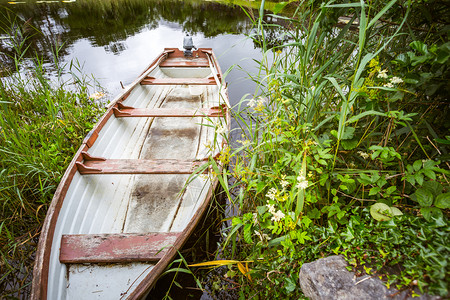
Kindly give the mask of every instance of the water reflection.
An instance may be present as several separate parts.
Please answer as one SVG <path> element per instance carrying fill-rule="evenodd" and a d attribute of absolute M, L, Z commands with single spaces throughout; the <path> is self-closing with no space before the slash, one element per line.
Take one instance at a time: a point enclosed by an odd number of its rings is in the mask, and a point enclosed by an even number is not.
<path fill-rule="evenodd" d="M 244 70 L 251 70 L 255 67 L 252 61 L 244 58 L 258 58 L 260 54 L 251 40 L 246 40 L 245 35 L 252 29 L 252 23 L 241 7 L 197 0 L 180 1 L 176 0 L 82 0 L 71 2 L 37 3 L 42 1 L 33 1 L 12 5 L 4 0 L 0 0 L 0 10 L 3 15 L 0 27 L 9 29 L 9 34 L 20 32 L 21 38 L 27 37 L 24 47 L 29 47 L 28 54 L 32 58 L 36 52 L 41 54 L 46 61 L 52 61 L 52 49 L 58 48 L 60 59 L 62 63 L 75 59 L 84 65 L 83 71 L 96 77 L 111 95 L 117 94 L 120 87 L 120 80 L 125 84 L 131 82 L 148 63 L 166 47 L 181 47 L 182 39 L 185 33 L 192 34 L 197 47 L 213 47 L 224 71 L 233 64 L 240 64 Z M 230 95 L 234 104 L 247 92 L 252 92 L 253 86 L 248 80 L 245 84 L 241 82 L 246 73 L 234 71 L 226 78 L 230 85 Z M 3 68 L 13 67 L 12 46 L 3 38 L 0 43 L 0 51 L 9 55 L 0 56 Z M 37 35 L 35 29 L 42 33 Z M 17 20 L 16 15 L 22 20 Z"/>

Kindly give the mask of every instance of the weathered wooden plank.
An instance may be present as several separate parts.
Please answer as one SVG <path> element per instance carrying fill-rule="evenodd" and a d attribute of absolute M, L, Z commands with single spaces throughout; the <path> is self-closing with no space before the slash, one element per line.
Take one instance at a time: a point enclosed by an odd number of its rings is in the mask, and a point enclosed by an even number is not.
<path fill-rule="evenodd" d="M 189 60 L 183 57 L 184 58 L 169 58 L 164 61 L 159 65 L 162 67 L 208 67 L 209 65 L 207 58 L 197 58 Z"/>
<path fill-rule="evenodd" d="M 162 258 L 167 251 L 174 245 L 181 232 L 174 233 L 150 233 L 134 234 L 130 233 L 122 234 L 90 234 L 68 235 L 62 235 L 59 259 L 61 263 L 111 263 L 148 261 L 157 261 Z"/>
<path fill-rule="evenodd" d="M 209 78 L 154 78 L 148 77 L 141 81 L 141 85 L 216 85 L 216 83 L 213 77 Z"/>
<path fill-rule="evenodd" d="M 227 108 L 213 107 L 211 108 L 192 109 L 174 108 L 160 108 L 154 109 L 132 108 L 127 108 L 123 109 L 113 108 L 114 114 L 117 117 L 223 117 L 225 112 L 224 110 Z"/>
<path fill-rule="evenodd" d="M 162 160 L 151 160 L 129 159 L 107 159 L 103 161 L 97 160 L 94 161 L 86 160 L 83 163 L 79 162 L 76 163 L 78 170 L 81 174 L 191 174 L 198 167 L 205 163 L 201 161 L 185 161 L 164 159 Z"/>

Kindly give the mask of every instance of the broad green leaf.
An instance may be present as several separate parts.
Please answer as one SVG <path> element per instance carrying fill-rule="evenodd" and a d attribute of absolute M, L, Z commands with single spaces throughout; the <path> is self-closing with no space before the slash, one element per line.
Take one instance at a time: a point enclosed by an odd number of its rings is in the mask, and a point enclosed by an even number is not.
<path fill-rule="evenodd" d="M 446 192 L 448 193 L 444 193 L 437 196 L 434 205 L 437 207 L 442 209 L 446 209 L 450 208 L 450 192 Z"/>
<path fill-rule="evenodd" d="M 364 173 L 361 173 L 359 178 L 358 179 L 359 182 L 365 185 L 372 183 L 371 178 L 372 177 L 370 177 Z"/>
<path fill-rule="evenodd" d="M 428 190 L 424 188 L 418 188 L 414 194 L 416 196 L 416 200 L 419 204 L 420 206 L 425 207 L 431 206 L 433 202 L 433 194 Z"/>
<path fill-rule="evenodd" d="M 426 181 L 425 183 L 424 181 L 422 188 L 424 188 L 430 191 L 433 195 L 435 197 L 442 193 L 443 187 L 439 182 L 435 181 Z"/>
<path fill-rule="evenodd" d="M 381 190 L 381 188 L 379 187 L 374 187 L 372 188 L 371 188 L 369 192 L 369 196 L 375 195 L 379 193 Z"/>
<path fill-rule="evenodd" d="M 274 14 L 277 14 L 283 10 L 284 8 L 289 2 L 281 2 L 277 3 L 273 9 Z"/>
<path fill-rule="evenodd" d="M 315 208 L 311 210 L 310 209 L 307 213 L 307 216 L 311 219 L 319 219 L 321 215 L 320 211 L 316 208 Z"/>
<path fill-rule="evenodd" d="M 343 141 L 344 140 L 348 140 L 353 138 L 355 130 L 355 128 L 351 127 L 346 127 L 342 136 Z"/>
<path fill-rule="evenodd" d="M 429 178 L 433 180 L 436 180 L 436 176 L 434 171 L 429 169 L 423 169 L 422 172 Z"/>
<path fill-rule="evenodd" d="M 442 212 L 439 208 L 435 207 L 422 207 L 420 210 L 420 211 L 425 219 L 428 221 L 432 221 L 433 218 L 436 219 L 442 218 L 443 217 L 443 213 Z"/>
<path fill-rule="evenodd" d="M 297 283 L 290 277 L 285 277 L 284 279 L 285 283 L 284 286 L 288 294 L 294 291 L 297 287 Z"/>
<path fill-rule="evenodd" d="M 346 101 L 346 97 L 345 97 L 342 89 L 339 85 L 334 77 L 324 77 L 327 79 L 331 82 L 343 100 Z"/>
<path fill-rule="evenodd" d="M 393 216 L 397 216 L 402 215 L 404 214 L 400 211 L 401 210 L 395 207 L 391 207 L 391 211 Z"/>
<path fill-rule="evenodd" d="M 420 160 L 416 160 L 413 165 L 414 170 L 417 171 L 421 169 L 423 165 L 422 161 Z"/>
<path fill-rule="evenodd" d="M 422 173 L 416 173 L 414 176 L 415 179 L 419 185 L 423 185 L 424 179 L 424 177 Z"/>
<path fill-rule="evenodd" d="M 397 187 L 395 186 L 390 186 L 390 187 L 386 189 L 386 193 L 388 194 L 392 194 L 395 190 L 396 192 Z"/>
<path fill-rule="evenodd" d="M 192 275 L 193 273 L 189 270 L 182 268 L 172 268 L 164 272 L 161 276 L 169 273 L 174 273 L 172 272 L 178 273 L 178 272 L 190 274 Z"/>
<path fill-rule="evenodd" d="M 366 66 L 375 56 L 374 54 L 370 53 L 369 53 L 365 55 L 361 61 L 355 76 L 354 82 L 359 81 L 357 80 L 362 79 L 364 78 L 360 78 L 361 74 L 363 73 L 366 68 Z M 354 84 L 354 87 L 356 87 L 356 84 Z"/>
<path fill-rule="evenodd" d="M 415 41 L 411 43 L 410 42 L 410 47 L 415 50 L 416 50 L 422 54 L 426 54 L 428 52 L 428 48 L 426 44 L 425 44 L 421 41 Z"/>
<path fill-rule="evenodd" d="M 232 226 L 236 226 L 238 224 L 242 224 L 242 220 L 238 217 L 234 217 L 232 220 Z"/>
<path fill-rule="evenodd" d="M 387 221 L 391 219 L 393 214 L 391 208 L 387 205 L 383 203 L 376 203 L 370 207 L 370 213 L 373 218 L 378 221 Z"/>
<path fill-rule="evenodd" d="M 257 193 L 259 193 L 266 187 L 266 183 L 263 181 L 259 181 L 257 184 Z"/>
<path fill-rule="evenodd" d="M 386 116 L 386 115 L 387 114 L 372 110 L 369 110 L 352 117 L 346 121 L 346 124 L 349 124 L 355 122 L 364 117 L 367 116 L 371 115 Z"/>
<path fill-rule="evenodd" d="M 271 247 L 279 245 L 282 241 L 287 240 L 285 239 L 289 236 L 285 235 L 271 240 L 268 242 L 268 246 Z"/>
<path fill-rule="evenodd" d="M 406 179 L 411 185 L 415 185 L 415 180 L 414 175 L 408 175 L 407 174 Z"/>
<path fill-rule="evenodd" d="M 262 205 L 264 206 L 259 206 L 257 207 L 257 211 L 259 215 L 263 215 L 268 209 L 266 205 Z"/>
<path fill-rule="evenodd" d="M 341 143 L 342 147 L 346 150 L 351 150 L 355 148 L 358 144 L 358 140 L 357 139 L 354 139 L 350 140 L 342 140 Z"/>
<path fill-rule="evenodd" d="M 248 244 L 252 244 L 253 243 L 252 238 L 252 224 L 245 224 L 244 227 L 244 239 Z"/>
<path fill-rule="evenodd" d="M 304 216 L 301 221 L 305 226 L 305 228 L 308 228 L 309 226 L 312 221 L 309 217 L 305 216 Z"/>
<path fill-rule="evenodd" d="M 450 140 L 440 139 L 438 138 L 434 140 L 436 141 L 436 142 L 444 144 L 450 145 Z"/>
<path fill-rule="evenodd" d="M 410 173 L 414 173 L 414 169 L 411 165 L 407 165 L 406 168 L 409 174 Z"/>

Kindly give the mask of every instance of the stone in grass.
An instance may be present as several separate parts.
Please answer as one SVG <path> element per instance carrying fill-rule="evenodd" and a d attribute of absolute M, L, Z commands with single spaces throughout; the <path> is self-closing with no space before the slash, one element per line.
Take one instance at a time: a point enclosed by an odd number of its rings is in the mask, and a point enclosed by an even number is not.
<path fill-rule="evenodd" d="M 378 300 L 381 299 L 413 299 L 408 297 L 406 291 L 400 293 L 394 289 L 387 289 L 383 282 L 377 278 L 366 275 L 357 278 L 354 273 L 346 269 L 347 263 L 342 256 L 331 256 L 309 263 L 303 264 L 300 271 L 299 278 L 300 286 L 305 296 L 312 300 L 339 299 L 351 300 L 356 299 Z M 415 299 L 429 300 L 440 299 L 440 297 L 425 295 Z"/>

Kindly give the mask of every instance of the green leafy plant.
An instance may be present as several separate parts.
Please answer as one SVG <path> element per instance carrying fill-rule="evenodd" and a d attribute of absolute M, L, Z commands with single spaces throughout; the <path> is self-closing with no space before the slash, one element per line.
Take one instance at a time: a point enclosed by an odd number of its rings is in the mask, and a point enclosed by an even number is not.
<path fill-rule="evenodd" d="M 415 9 L 409 7 L 403 18 L 394 26 L 386 26 L 385 16 L 391 16 L 397 1 L 317 4 L 313 1 L 298 8 L 291 17 L 279 16 L 290 30 L 278 25 L 264 23 L 264 1 L 255 22 L 254 42 L 260 44 L 263 54 L 258 74 L 251 77 L 259 86 L 252 98 L 244 97 L 233 111 L 242 135 L 230 153 L 231 168 L 223 171 L 223 177 L 232 177 L 224 187 L 229 190 L 230 200 L 238 209 L 238 213 L 227 222 L 220 254 L 237 261 L 253 261 L 247 275 L 232 274 L 239 285 L 242 298 L 257 297 L 300 297 L 301 292 L 296 284 L 302 263 L 331 254 L 344 255 L 353 271 L 379 276 L 390 286 L 416 293 L 416 286 L 420 291 L 444 295 L 448 272 L 446 239 L 448 208 L 446 172 L 437 157 L 446 148 L 439 148 L 423 135 L 429 131 L 439 138 L 438 132 L 446 132 L 432 118 L 437 111 L 427 114 L 409 103 L 416 100 L 415 88 L 407 78 L 408 73 L 393 62 L 390 54 L 396 42 L 404 41 L 403 25 L 409 21 L 408 14 Z M 350 13 L 354 18 L 338 30 L 333 30 L 329 20 Z M 272 42 L 266 34 L 266 27 L 286 37 L 285 42 Z M 424 192 L 431 181 L 439 185 L 443 193 Z M 441 258 L 441 270 L 432 273 L 433 259 L 429 257 Z M 436 243 L 428 249 L 423 236 L 436 238 Z M 357 17 L 359 21 L 357 32 L 352 32 L 351 27 Z M 436 64 L 436 55 L 422 62 Z M 401 271 L 392 273 L 392 267 Z"/>

